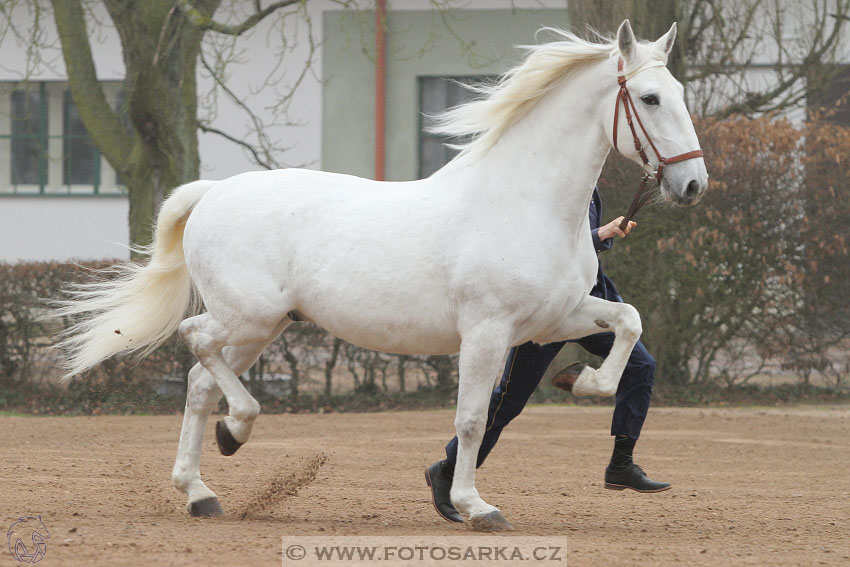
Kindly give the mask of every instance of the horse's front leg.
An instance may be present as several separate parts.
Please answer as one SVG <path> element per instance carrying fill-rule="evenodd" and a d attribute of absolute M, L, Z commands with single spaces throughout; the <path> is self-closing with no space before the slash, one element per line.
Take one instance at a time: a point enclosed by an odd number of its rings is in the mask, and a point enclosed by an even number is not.
<path fill-rule="evenodd" d="M 459 389 L 455 423 L 458 439 L 458 450 L 450 496 L 452 503 L 460 513 L 468 516 L 470 528 L 479 531 L 497 531 L 513 529 L 496 507 L 489 505 L 481 499 L 475 485 L 475 469 L 477 457 L 485 430 L 494 377 L 500 372 L 508 346 L 507 334 L 494 327 L 481 326 L 463 335 L 459 361 Z"/>
<path fill-rule="evenodd" d="M 581 364 L 575 368 L 574 382 L 571 390 L 574 395 L 590 395 L 613 396 L 616 392 L 625 367 L 634 347 L 642 332 L 641 320 L 638 311 L 629 304 L 612 302 L 588 295 L 571 314 L 559 330 L 560 340 L 573 339 L 604 332 L 613 332 L 615 336 L 614 342 L 609 354 L 598 370 Z"/>

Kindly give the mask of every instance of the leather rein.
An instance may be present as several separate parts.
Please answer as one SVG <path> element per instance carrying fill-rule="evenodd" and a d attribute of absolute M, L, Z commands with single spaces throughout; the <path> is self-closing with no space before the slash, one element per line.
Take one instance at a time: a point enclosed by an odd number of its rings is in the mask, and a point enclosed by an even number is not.
<path fill-rule="evenodd" d="M 632 134 L 635 148 L 644 164 L 645 173 L 640 183 L 639 187 L 619 228 L 624 231 L 631 220 L 642 206 L 649 201 L 648 181 L 655 178 L 656 183 L 655 187 L 659 187 L 663 177 L 663 170 L 666 165 L 704 156 L 701 149 L 680 154 L 667 158 L 663 157 L 660 153 L 643 125 L 634 102 L 626 85 L 627 79 L 623 72 L 624 64 L 622 57 L 618 58 L 618 81 L 620 88 L 616 100 L 613 127 L 613 135 L 614 147 L 619 151 L 617 146 L 619 113 L 621 101 L 625 113 L 626 119 Z M 633 117 L 637 122 L 646 139 L 658 159 L 658 165 L 651 174 L 645 171 L 653 167 L 639 138 L 634 122 Z"/>

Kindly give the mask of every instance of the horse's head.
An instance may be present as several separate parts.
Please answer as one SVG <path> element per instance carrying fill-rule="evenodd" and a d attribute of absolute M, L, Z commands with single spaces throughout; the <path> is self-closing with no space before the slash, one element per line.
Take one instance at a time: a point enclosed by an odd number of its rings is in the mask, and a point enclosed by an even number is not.
<path fill-rule="evenodd" d="M 618 73 L 619 88 L 609 130 L 612 134 L 612 143 L 624 155 L 642 165 L 650 173 L 658 171 L 662 197 L 679 205 L 692 205 L 698 201 L 706 189 L 708 177 L 695 130 L 684 101 L 684 89 L 665 66 L 676 37 L 676 24 L 654 43 L 637 42 L 629 22 L 625 20 L 617 31 L 617 44 L 621 64 Z"/>

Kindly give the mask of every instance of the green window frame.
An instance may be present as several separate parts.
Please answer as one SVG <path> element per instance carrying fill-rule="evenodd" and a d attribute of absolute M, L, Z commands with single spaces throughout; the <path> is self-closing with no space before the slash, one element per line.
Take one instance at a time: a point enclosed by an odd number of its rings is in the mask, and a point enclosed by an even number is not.
<path fill-rule="evenodd" d="M 19 185 L 38 185 L 41 192 L 47 182 L 48 108 L 45 83 L 40 83 L 37 90 L 38 99 L 36 105 L 38 114 L 36 118 L 37 125 L 34 130 L 26 127 L 24 122 L 32 122 L 16 115 L 22 102 L 26 107 L 26 97 L 32 94 L 32 90 L 15 88 L 10 94 L 10 101 L 12 112 L 10 133 L 0 137 L 10 140 L 10 174 L 8 180 L 15 193 Z M 34 148 L 37 165 L 37 183 L 32 183 L 23 178 L 25 173 L 18 170 L 20 162 L 20 153 L 25 152 L 32 152 Z M 23 112 L 33 112 L 32 108 L 26 108 Z"/>
<path fill-rule="evenodd" d="M 0 158 L 0 168 L 0 197 L 17 196 L 33 197 L 38 196 L 92 196 L 127 197 L 126 183 L 107 166 L 103 166 L 103 156 L 91 139 L 82 122 L 65 81 L 40 81 L 25 82 L 1 81 L 0 86 L 0 104 L 5 115 L 0 117 L 0 148 L 4 153 Z M 114 99 L 124 121 L 123 98 L 120 81 L 105 81 L 104 85 Z"/>
<path fill-rule="evenodd" d="M 91 185 L 93 189 L 93 194 L 99 194 L 101 182 L 101 154 L 86 131 L 76 110 L 70 91 L 66 89 L 63 93 L 63 132 L 61 136 L 63 148 L 62 156 L 63 164 L 63 184 L 70 189 L 70 185 Z M 89 161 L 91 169 L 91 180 L 87 179 L 81 182 L 76 177 L 87 172 L 83 167 L 83 161 Z M 75 160 L 74 157 L 82 157 L 82 160 Z M 87 160 L 85 154 L 90 154 Z"/>

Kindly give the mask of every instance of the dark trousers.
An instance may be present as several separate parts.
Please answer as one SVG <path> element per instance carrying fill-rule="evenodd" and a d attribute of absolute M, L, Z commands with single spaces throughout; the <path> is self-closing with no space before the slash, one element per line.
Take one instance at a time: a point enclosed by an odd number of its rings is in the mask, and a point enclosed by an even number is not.
<path fill-rule="evenodd" d="M 559 342 L 540 345 L 529 342 L 511 349 L 499 386 L 494 389 L 491 397 L 486 428 L 476 466 L 480 466 L 497 442 L 503 428 L 521 412 L 552 361 L 566 342 Z M 634 439 L 638 439 L 649 408 L 656 364 L 642 343 L 638 342 L 632 351 L 617 390 L 611 430 L 611 435 L 624 435 Z M 574 341 L 593 354 L 604 358 L 609 354 L 614 338 L 614 333 L 603 333 L 590 336 Z M 447 460 L 454 464 L 457 454 L 458 440 L 455 436 L 446 447 Z"/>

